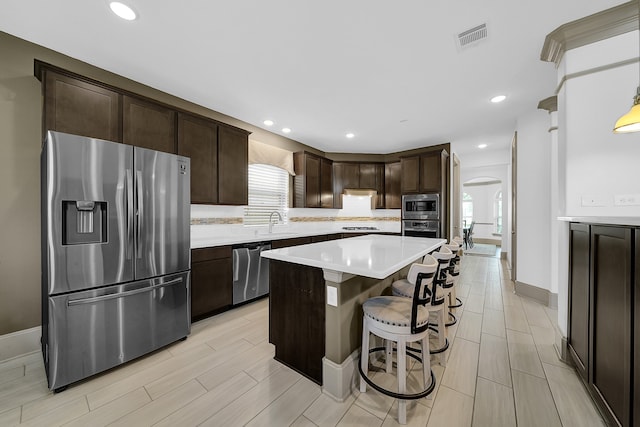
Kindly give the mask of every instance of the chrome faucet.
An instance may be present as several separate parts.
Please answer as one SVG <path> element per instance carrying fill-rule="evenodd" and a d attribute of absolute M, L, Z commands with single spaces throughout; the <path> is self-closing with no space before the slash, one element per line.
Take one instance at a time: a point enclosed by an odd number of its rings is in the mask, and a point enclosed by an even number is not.
<path fill-rule="evenodd" d="M 272 222 L 273 216 L 275 213 L 281 222 L 283 222 L 283 219 L 279 211 L 274 211 L 270 214 L 269 219 L 269 234 L 273 233 L 272 232 L 273 220 Z"/>

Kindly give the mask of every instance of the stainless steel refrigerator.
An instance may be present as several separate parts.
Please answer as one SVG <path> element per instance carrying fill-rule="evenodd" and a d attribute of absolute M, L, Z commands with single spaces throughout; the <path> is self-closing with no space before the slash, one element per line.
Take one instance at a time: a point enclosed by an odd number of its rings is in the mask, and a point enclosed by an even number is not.
<path fill-rule="evenodd" d="M 138 357 L 187 336 L 190 332 L 190 162 L 188 158 L 112 142 L 48 131 L 41 158 L 42 263 L 42 350 L 50 389 L 60 391 L 70 384 Z"/>

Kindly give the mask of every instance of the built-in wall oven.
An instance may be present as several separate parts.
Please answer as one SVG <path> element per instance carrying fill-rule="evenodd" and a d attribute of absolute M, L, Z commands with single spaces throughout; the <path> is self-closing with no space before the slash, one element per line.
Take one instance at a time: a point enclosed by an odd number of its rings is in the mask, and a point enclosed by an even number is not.
<path fill-rule="evenodd" d="M 402 195 L 402 234 L 408 236 L 440 238 L 440 198 L 438 193 L 431 194 Z"/>
<path fill-rule="evenodd" d="M 406 236 L 423 237 L 440 238 L 440 221 L 436 220 L 402 220 L 402 233 Z"/>

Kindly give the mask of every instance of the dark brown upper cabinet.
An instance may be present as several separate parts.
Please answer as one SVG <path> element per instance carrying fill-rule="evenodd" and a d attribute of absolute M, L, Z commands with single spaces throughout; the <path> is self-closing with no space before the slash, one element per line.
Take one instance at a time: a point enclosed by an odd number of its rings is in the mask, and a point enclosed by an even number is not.
<path fill-rule="evenodd" d="M 372 189 L 377 191 L 376 208 L 385 208 L 385 166 L 381 163 L 359 163 L 359 189 Z"/>
<path fill-rule="evenodd" d="M 219 186 L 218 195 L 218 203 L 225 205 L 248 205 L 248 132 L 238 129 L 225 126 L 219 126 L 218 133 L 218 182 Z"/>
<path fill-rule="evenodd" d="M 321 204 L 321 208 L 334 208 L 333 180 L 333 161 L 325 158 L 321 158 L 320 190 Z"/>
<path fill-rule="evenodd" d="M 44 70 L 41 78 L 44 83 L 44 131 L 51 130 L 117 142 L 121 142 L 121 117 L 120 94 L 107 88 L 49 70 Z"/>
<path fill-rule="evenodd" d="M 191 203 L 212 204 L 218 204 L 218 127 L 216 123 L 183 113 L 178 113 L 178 154 L 191 158 Z"/>
<path fill-rule="evenodd" d="M 418 193 L 420 190 L 420 160 L 419 156 L 413 156 L 401 158 L 401 188 L 402 194 L 413 193 Z"/>
<path fill-rule="evenodd" d="M 384 163 L 347 162 L 334 162 L 333 170 L 334 174 L 334 208 L 342 208 L 342 194 L 345 189 L 361 189 L 376 190 L 378 195 L 376 202 L 376 208 L 380 208 L 384 207 L 384 196 L 385 190 L 384 185 Z"/>
<path fill-rule="evenodd" d="M 344 189 L 354 189 L 359 188 L 359 163 L 335 162 L 333 164 L 334 207 L 340 209 L 342 208 L 342 195 Z"/>
<path fill-rule="evenodd" d="M 123 143 L 131 145 L 175 154 L 177 152 L 176 145 L 176 111 L 153 102 L 130 96 L 125 95 L 123 98 Z"/>
<path fill-rule="evenodd" d="M 421 193 L 444 193 L 444 187 L 448 181 L 446 175 L 446 164 L 448 157 L 446 150 L 432 150 L 413 156 L 401 158 L 401 163 L 402 175 L 401 184 L 402 194 Z"/>
<path fill-rule="evenodd" d="M 385 164 L 385 176 L 384 180 L 385 190 L 384 196 L 385 200 L 385 207 L 388 209 L 401 209 L 401 162 L 397 162 L 389 163 Z"/>
<path fill-rule="evenodd" d="M 294 168 L 296 175 L 294 178 L 294 207 L 315 208 L 333 208 L 333 170 L 332 161 L 317 155 L 307 152 L 296 152 L 294 155 Z"/>

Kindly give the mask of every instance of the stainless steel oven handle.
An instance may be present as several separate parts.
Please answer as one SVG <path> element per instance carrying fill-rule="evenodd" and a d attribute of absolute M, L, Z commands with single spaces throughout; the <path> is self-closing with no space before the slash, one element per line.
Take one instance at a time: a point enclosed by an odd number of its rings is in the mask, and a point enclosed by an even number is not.
<path fill-rule="evenodd" d="M 177 278 L 164 283 L 162 283 L 148 287 L 133 290 L 125 292 L 106 295 L 98 297 L 89 298 L 73 300 L 69 300 L 67 304 L 69 306 L 91 304 L 109 300 L 118 298 L 122 298 L 142 293 L 149 292 L 162 288 L 174 285 L 183 281 L 183 278 Z"/>

